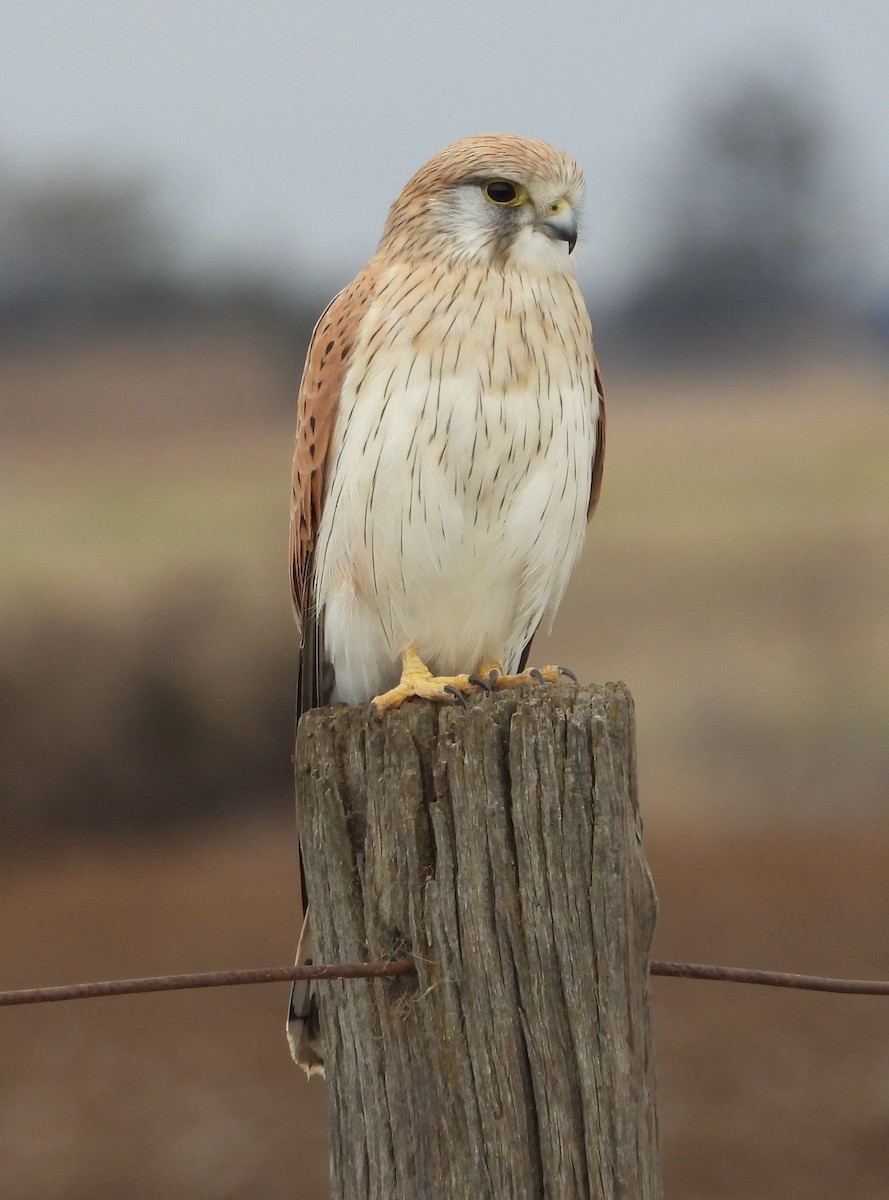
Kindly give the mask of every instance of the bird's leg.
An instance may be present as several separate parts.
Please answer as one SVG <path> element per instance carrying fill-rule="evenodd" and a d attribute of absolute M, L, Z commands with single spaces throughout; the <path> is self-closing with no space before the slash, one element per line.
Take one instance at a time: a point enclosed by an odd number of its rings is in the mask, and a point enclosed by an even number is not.
<path fill-rule="evenodd" d="M 434 676 L 419 656 L 415 648 L 409 647 L 402 654 L 402 674 L 399 682 L 395 687 L 373 699 L 370 706 L 371 712 L 377 714 L 400 707 L 405 700 L 411 697 L 417 697 L 439 701 L 451 702 L 456 701 L 463 702 L 463 694 L 473 692 L 475 687 L 467 674 L 440 677 Z"/>
<path fill-rule="evenodd" d="M 573 672 L 567 668 L 556 665 L 549 665 L 539 668 L 530 668 L 516 674 L 504 674 L 501 663 L 491 660 L 482 663 L 473 675 L 469 676 L 469 682 L 476 687 L 488 692 L 517 686 L 547 682 L 557 682 L 564 677 L 570 679 L 576 683 L 577 679 Z"/>

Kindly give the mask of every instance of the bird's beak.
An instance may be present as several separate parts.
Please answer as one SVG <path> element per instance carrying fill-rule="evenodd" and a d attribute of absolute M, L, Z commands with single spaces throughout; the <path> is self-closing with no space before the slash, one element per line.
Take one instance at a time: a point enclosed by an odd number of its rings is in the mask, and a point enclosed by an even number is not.
<path fill-rule="evenodd" d="M 567 242 L 569 255 L 573 250 L 577 241 L 578 232 L 577 219 L 573 209 L 566 200 L 561 200 L 535 221 L 535 227 L 554 240 L 559 240 Z"/>

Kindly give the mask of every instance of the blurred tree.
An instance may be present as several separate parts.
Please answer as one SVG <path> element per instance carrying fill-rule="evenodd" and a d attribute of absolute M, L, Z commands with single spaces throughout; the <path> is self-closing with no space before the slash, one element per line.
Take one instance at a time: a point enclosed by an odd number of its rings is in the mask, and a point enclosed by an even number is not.
<path fill-rule="evenodd" d="M 182 230 L 166 206 L 159 188 L 147 174 L 118 177 L 82 170 L 24 180 L 0 169 L 0 336 L 84 325 L 101 329 L 145 323 L 178 323 L 188 318 L 204 324 L 233 321 L 271 332 L 303 348 L 322 303 L 299 289 L 288 295 L 272 280 L 241 271 L 189 272 L 181 267 Z"/>
<path fill-rule="evenodd" d="M 18 302 L 67 306 L 76 300 L 88 305 L 132 289 L 171 279 L 171 234 L 162 218 L 155 188 L 147 180 L 98 178 L 84 173 L 25 182 L 5 181 L 0 256 L 0 275 L 5 302 L 12 307 Z"/>
<path fill-rule="evenodd" d="M 671 166 L 672 176 L 665 189 L 666 226 L 659 263 L 627 307 L 623 317 L 634 333 L 663 344 L 664 338 L 724 344 L 766 318 L 771 336 L 778 339 L 793 313 L 831 306 L 844 250 L 830 127 L 818 106 L 802 85 L 746 76 L 732 82 L 715 97 L 702 101 L 684 145 Z"/>

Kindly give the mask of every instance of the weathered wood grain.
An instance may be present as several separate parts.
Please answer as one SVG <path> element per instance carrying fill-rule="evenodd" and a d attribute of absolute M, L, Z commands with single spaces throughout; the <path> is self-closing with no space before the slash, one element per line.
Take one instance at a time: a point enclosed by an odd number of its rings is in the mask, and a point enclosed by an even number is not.
<path fill-rule="evenodd" d="M 637 801 L 632 698 L 622 684 L 585 688 L 542 686 L 471 699 L 467 709 L 413 702 L 380 720 L 344 707 L 309 712 L 299 726 L 295 764 L 297 803 L 318 962 L 414 956 L 417 978 L 325 983 L 320 995 L 332 1128 L 332 1195 L 338 1200 L 525 1200 L 656 1200 L 661 1196 L 646 962 L 656 914 L 656 898 L 643 853 Z"/>

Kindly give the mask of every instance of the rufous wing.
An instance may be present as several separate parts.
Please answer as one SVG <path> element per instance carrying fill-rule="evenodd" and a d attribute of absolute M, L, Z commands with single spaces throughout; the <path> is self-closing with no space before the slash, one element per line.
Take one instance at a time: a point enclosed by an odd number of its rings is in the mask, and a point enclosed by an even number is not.
<path fill-rule="evenodd" d="M 298 396 L 295 452 L 293 464 L 290 532 L 291 586 L 295 617 L 300 634 L 300 658 L 297 689 L 297 717 L 310 708 L 326 703 L 330 694 L 332 673 L 324 658 L 322 621 L 316 610 L 314 594 L 314 557 L 325 492 L 325 475 L 340 396 L 359 325 L 372 295 L 372 275 L 366 269 L 330 303 L 315 326 L 308 350 Z M 323 1072 L 323 1058 L 320 1050 L 317 999 L 310 983 L 295 983 L 288 1012 L 287 1030 L 293 1056 L 309 1075 Z M 301 891 L 304 920 L 297 960 L 306 962 L 308 926 L 308 901 L 300 846 Z"/>
<path fill-rule="evenodd" d="M 297 715 L 329 699 L 323 655 L 323 638 L 315 608 L 313 583 L 314 555 L 325 494 L 325 473 L 339 399 L 360 322 L 373 293 L 372 273 L 367 269 L 334 298 L 317 322 L 309 346 L 298 396 L 295 451 L 293 464 L 290 533 L 291 585 L 295 616 L 300 633 L 300 661 Z"/>

